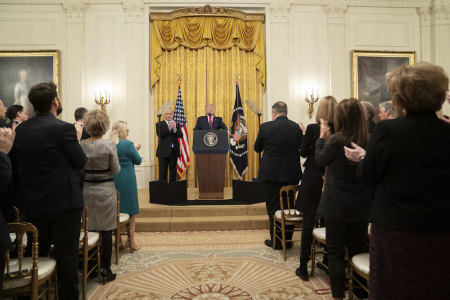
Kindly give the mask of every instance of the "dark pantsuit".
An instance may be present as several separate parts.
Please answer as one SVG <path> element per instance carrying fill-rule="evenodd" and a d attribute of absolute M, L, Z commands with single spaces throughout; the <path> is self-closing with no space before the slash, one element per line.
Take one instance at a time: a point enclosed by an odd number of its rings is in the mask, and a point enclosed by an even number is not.
<path fill-rule="evenodd" d="M 47 214 L 39 216 L 29 216 L 29 220 L 38 229 L 39 256 L 47 257 L 52 243 L 54 246 L 54 251 L 57 262 L 57 268 L 59 287 L 59 297 L 62 299 L 72 299 L 77 300 L 79 295 L 78 288 L 78 256 L 80 229 L 81 223 L 80 224 L 82 208 L 77 208 L 61 213 Z"/>
<path fill-rule="evenodd" d="M 101 267 L 103 269 L 109 269 L 111 265 L 112 249 L 112 230 L 108 230 L 110 231 L 100 231 L 101 237 L 101 260 L 102 258 Z"/>
<path fill-rule="evenodd" d="M 300 262 L 302 263 L 306 263 L 309 261 L 310 257 L 312 242 L 313 239 L 312 234 L 314 227 L 315 220 L 315 216 L 303 215 L 303 225 L 301 238 L 300 253 Z"/>
<path fill-rule="evenodd" d="M 270 236 L 273 241 L 273 227 L 274 221 L 273 216 L 276 211 L 280 209 L 280 194 L 279 192 L 281 188 L 286 185 L 291 185 L 288 183 L 279 182 L 275 182 L 266 181 L 264 184 L 264 192 L 267 212 L 269 217 L 270 225 Z M 293 232 L 286 232 L 286 239 L 288 240 L 292 239 Z M 287 230 L 291 230 L 295 227 L 291 225 L 285 227 Z M 277 239 L 276 246 L 281 246 L 281 242 Z M 277 236 L 281 237 L 281 233 L 277 232 Z"/>
<path fill-rule="evenodd" d="M 345 247 L 348 246 L 348 255 L 349 259 L 354 255 L 365 252 L 366 251 L 365 247 L 367 240 L 367 222 L 349 223 L 344 223 L 327 220 L 326 223 L 326 238 L 328 262 L 331 289 L 333 298 L 344 298 L 345 290 Z"/>
<path fill-rule="evenodd" d="M 163 157 L 165 158 L 160 157 L 158 158 L 159 164 L 159 181 L 163 182 L 167 182 L 167 178 L 168 168 L 169 166 L 169 182 L 176 182 L 177 172 L 177 162 L 178 158 L 175 152 L 175 148 L 171 148 L 171 155 L 168 157 Z"/>

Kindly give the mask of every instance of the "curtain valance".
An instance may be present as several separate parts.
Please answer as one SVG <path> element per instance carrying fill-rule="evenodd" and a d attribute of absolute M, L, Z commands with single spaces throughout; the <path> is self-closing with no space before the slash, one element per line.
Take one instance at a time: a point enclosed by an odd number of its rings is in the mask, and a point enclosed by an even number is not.
<path fill-rule="evenodd" d="M 255 66 L 258 72 L 261 84 L 265 87 L 265 67 L 264 36 L 263 21 L 247 21 L 237 18 L 231 17 L 209 16 L 194 16 L 192 17 L 181 17 L 171 20 L 153 20 L 152 29 L 152 36 L 151 87 L 159 80 L 159 71 L 161 64 L 160 60 L 162 51 L 170 51 L 175 49 L 180 46 L 195 50 L 208 46 L 216 50 L 225 50 L 230 48 L 236 46 L 243 50 L 253 52 L 258 58 Z"/>

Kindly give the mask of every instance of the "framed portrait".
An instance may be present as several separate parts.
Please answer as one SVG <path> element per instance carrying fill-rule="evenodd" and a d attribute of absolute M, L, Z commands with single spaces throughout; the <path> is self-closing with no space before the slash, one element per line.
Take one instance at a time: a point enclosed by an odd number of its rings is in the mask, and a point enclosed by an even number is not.
<path fill-rule="evenodd" d="M 358 51 L 354 50 L 352 53 L 352 94 L 355 99 L 370 101 L 376 109 L 380 103 L 391 100 L 386 84 L 386 74 L 399 66 L 406 64 L 410 64 L 411 65 L 415 63 L 415 52 L 396 52 L 374 51 Z"/>
<path fill-rule="evenodd" d="M 22 105 L 30 116 L 35 115 L 32 106 L 28 99 L 28 92 L 30 87 L 38 83 L 53 81 L 58 87 L 59 71 L 59 50 L 40 50 L 38 51 L 0 51 L 0 97 L 6 107 L 16 104 Z"/>

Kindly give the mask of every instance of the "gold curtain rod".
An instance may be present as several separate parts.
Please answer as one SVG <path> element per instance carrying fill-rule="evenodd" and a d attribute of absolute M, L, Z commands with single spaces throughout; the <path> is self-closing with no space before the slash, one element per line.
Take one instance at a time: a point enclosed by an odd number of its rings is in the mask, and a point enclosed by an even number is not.
<path fill-rule="evenodd" d="M 183 17 L 191 17 L 195 16 L 204 17 L 209 17 L 213 16 L 222 17 L 231 17 L 240 19 L 244 21 L 258 21 L 265 22 L 265 15 L 261 13 L 247 13 L 234 9 L 222 7 L 214 7 L 207 5 L 203 7 L 191 7 L 183 8 L 169 12 L 154 12 L 150 14 L 150 21 L 159 20 L 163 20 L 168 21 Z"/>

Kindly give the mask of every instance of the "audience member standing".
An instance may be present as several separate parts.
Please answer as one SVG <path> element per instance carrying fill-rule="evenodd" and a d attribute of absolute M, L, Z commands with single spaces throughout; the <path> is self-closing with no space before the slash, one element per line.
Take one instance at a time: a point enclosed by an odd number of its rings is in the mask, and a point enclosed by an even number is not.
<path fill-rule="evenodd" d="M 375 115 L 375 109 L 372 103 L 368 101 L 360 101 L 363 108 L 365 112 L 366 124 L 367 125 L 369 134 L 371 134 L 373 131 L 376 125 L 376 124 L 373 120 L 373 119 Z"/>
<path fill-rule="evenodd" d="M 10 121 L 10 126 L 12 130 L 14 137 L 16 127 L 21 123 L 27 120 L 28 120 L 28 115 L 23 106 L 19 105 L 13 105 L 7 109 L 7 116 Z"/>
<path fill-rule="evenodd" d="M 3 102 L 0 98 L 0 128 L 4 127 L 8 127 L 6 123 L 6 115 L 7 107 L 5 107 Z"/>
<path fill-rule="evenodd" d="M 4 195 L 3 194 L 8 188 L 10 184 L 12 176 L 12 168 L 10 159 L 7 155 L 11 149 L 13 142 L 13 138 L 11 130 L 4 128 L 0 128 L 0 194 Z M 11 243 L 10 236 L 7 229 L 3 214 L 4 212 L 3 207 L 7 205 L 8 197 L 2 196 L 0 205 L 2 209 L 0 211 L 0 274 L 3 274 L 0 277 L 0 286 L 3 286 L 3 277 L 5 266 L 5 252 L 11 248 Z"/>
<path fill-rule="evenodd" d="M 329 273 L 333 299 L 343 299 L 345 291 L 345 246 L 348 248 L 349 257 L 365 251 L 365 245 L 367 241 L 367 219 L 371 193 L 370 189 L 359 181 L 356 175 L 357 164 L 348 160 L 345 156 L 344 146 L 349 146 L 352 140 L 364 145 L 368 142 L 368 134 L 365 115 L 361 103 L 356 99 L 343 99 L 337 106 L 334 120 L 335 134 L 331 135 L 330 129 L 326 121 L 321 120 L 320 137 L 316 142 L 316 160 L 320 166 L 327 167 L 326 182 L 317 213 L 321 217 L 325 218 L 326 226 L 326 241 Z"/>
<path fill-rule="evenodd" d="M 159 139 L 156 156 L 158 157 L 159 169 L 159 182 L 167 182 L 167 170 L 169 167 L 169 173 L 170 177 L 169 182 L 176 182 L 177 168 L 176 169 L 177 160 L 180 155 L 180 150 L 178 138 L 182 138 L 183 136 L 180 125 L 173 120 L 173 110 L 169 109 L 164 115 L 165 120 L 161 121 L 156 124 L 156 133 Z"/>
<path fill-rule="evenodd" d="M 61 113 L 62 107 L 57 92 L 57 86 L 53 83 L 40 83 L 31 88 L 28 97 L 37 115 L 17 127 L 13 150 L 16 159 L 18 184 L 16 193 L 18 196 L 20 205 L 29 221 L 35 225 L 39 233 L 39 255 L 46 257 L 52 243 L 54 247 L 54 252 L 57 262 L 57 268 L 59 288 L 59 298 L 64 299 L 78 299 L 78 255 L 81 213 L 83 205 L 83 200 L 77 171 L 85 165 L 87 159 L 79 144 L 79 140 L 81 136 L 81 126 L 68 123 L 57 119 L 56 116 Z"/>
<path fill-rule="evenodd" d="M 139 143 L 136 148 L 133 143 L 127 139 L 129 134 L 128 123 L 124 121 L 117 121 L 113 124 L 110 137 L 117 145 L 118 156 L 121 169 L 119 174 L 113 176 L 116 189 L 120 192 L 120 212 L 129 214 L 131 221 L 130 240 L 131 238 L 131 248 L 135 251 L 140 249 L 135 242 L 135 217 L 139 212 L 139 207 L 137 185 L 134 165 L 141 165 L 142 159 L 137 151 L 142 147 Z"/>
<path fill-rule="evenodd" d="M 379 117 L 380 121 L 392 119 L 395 119 L 397 116 L 392 101 L 386 101 L 379 104 Z"/>
<path fill-rule="evenodd" d="M 450 180 L 450 125 L 439 119 L 435 113 L 444 103 L 449 80 L 442 68 L 431 64 L 423 63 L 416 65 L 399 67 L 392 71 L 388 79 L 388 87 L 399 118 L 380 122 L 372 136 L 366 152 L 355 144 L 355 150 L 346 147 L 346 154 L 351 160 L 359 162 L 358 176 L 364 183 L 376 189 L 369 219 L 372 223 L 370 242 L 370 299 L 447 299 L 450 294 L 450 261 L 448 253 L 450 242 L 450 198 L 449 194 Z"/>
<path fill-rule="evenodd" d="M 309 281 L 307 266 L 310 256 L 312 241 L 312 233 L 315 223 L 315 217 L 322 193 L 323 183 L 323 179 L 325 168 L 319 165 L 315 160 L 315 144 L 320 135 L 320 119 L 327 120 L 332 134 L 334 131 L 334 116 L 337 103 L 336 99 L 332 96 L 328 96 L 323 98 L 319 101 L 319 105 L 316 116 L 316 123 L 308 125 L 305 131 L 304 125 L 300 123 L 300 126 L 303 132 L 302 144 L 301 146 L 300 155 L 306 159 L 304 166 L 305 167 L 298 197 L 298 205 L 299 209 L 303 214 L 303 224 L 300 251 L 300 266 L 295 272 L 302 280 Z M 324 261 L 327 265 L 325 255 Z"/>
<path fill-rule="evenodd" d="M 83 126 L 83 130 L 81 140 L 83 140 L 89 138 L 90 136 L 87 132 L 84 127 L 84 116 L 88 111 L 87 109 L 83 107 L 80 107 L 76 109 L 74 113 L 75 122 L 78 123 L 79 123 Z"/>
<path fill-rule="evenodd" d="M 260 170 L 259 172 L 261 179 L 264 183 L 264 195 L 270 223 L 270 240 L 265 240 L 265 246 L 273 247 L 273 214 L 280 209 L 280 199 L 279 192 L 281 188 L 286 185 L 297 185 L 302 176 L 299 153 L 302 139 L 302 132 L 298 124 L 292 121 L 287 118 L 287 107 L 286 103 L 279 101 L 272 106 L 272 121 L 261 124 L 254 146 L 256 152 L 264 152 L 260 165 Z M 286 239 L 292 239 L 292 232 L 286 233 Z M 276 249 L 281 249 L 281 244 L 277 239 L 276 244 Z M 287 245 L 287 248 L 292 247 L 292 243 Z"/>
<path fill-rule="evenodd" d="M 90 213 L 89 224 L 89 230 L 100 231 L 101 237 L 101 255 L 102 259 L 101 266 L 101 276 L 104 283 L 115 280 L 116 276 L 110 269 L 112 253 L 112 230 L 117 228 L 117 199 L 115 186 L 111 175 L 120 173 L 120 167 L 118 159 L 116 146 L 114 142 L 103 137 L 108 130 L 110 123 L 108 115 L 103 110 L 91 110 L 85 116 L 85 127 L 91 137 L 85 140 L 81 141 L 81 145 L 88 159 L 84 169 L 85 176 L 83 190 L 83 196 Z"/>

